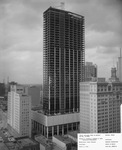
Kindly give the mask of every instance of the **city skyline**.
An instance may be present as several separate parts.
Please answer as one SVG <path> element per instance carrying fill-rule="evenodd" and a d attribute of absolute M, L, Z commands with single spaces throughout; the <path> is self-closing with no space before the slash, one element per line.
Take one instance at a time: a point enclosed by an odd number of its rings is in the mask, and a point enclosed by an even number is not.
<path fill-rule="evenodd" d="M 43 46 L 43 11 L 52 6 L 56 6 L 60 5 L 60 1 L 53 0 L 51 1 L 35 0 L 27 1 L 3 0 L 5 1 L 0 1 L 0 19 L 0 32 L 1 36 L 0 41 L 0 83 L 9 76 L 10 81 L 14 80 L 20 83 L 42 83 L 43 81 Z M 78 1 L 80 0 L 73 1 L 65 0 L 65 10 L 69 11 L 85 16 L 85 47 L 85 61 L 89 61 L 94 63 L 98 65 L 98 76 L 110 78 L 110 70 L 113 65 L 113 59 L 116 60 L 119 55 L 119 48 L 122 47 L 122 35 L 121 28 L 122 24 L 121 13 L 122 9 L 120 0 L 112 0 L 102 1 L 98 0 L 88 1 Z"/>

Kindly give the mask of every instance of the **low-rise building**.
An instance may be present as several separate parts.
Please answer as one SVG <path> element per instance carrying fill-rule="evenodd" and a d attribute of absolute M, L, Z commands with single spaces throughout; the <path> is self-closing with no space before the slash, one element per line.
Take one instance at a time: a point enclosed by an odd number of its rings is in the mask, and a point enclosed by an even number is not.
<path fill-rule="evenodd" d="M 7 148 L 5 147 L 9 148 L 4 150 L 39 150 L 39 143 L 37 141 L 30 139 L 32 138 L 24 137 L 25 138 L 19 137 L 21 138 L 17 138 L 16 137 L 15 142 L 10 142 L 12 141 L 5 142 L 5 143 L 4 147 Z"/>
<path fill-rule="evenodd" d="M 53 145 L 52 141 L 41 135 L 36 135 L 35 138 L 36 141 L 39 142 L 40 148 L 40 150 L 53 150 Z M 58 149 L 57 148 L 57 150 L 58 150 Z"/>
<path fill-rule="evenodd" d="M 62 150 L 77 150 L 77 143 L 66 135 L 67 136 L 60 136 L 57 135 L 53 136 L 53 140 L 52 138 L 53 143 L 56 143 L 58 147 L 59 146 Z"/>
<path fill-rule="evenodd" d="M 77 143 L 70 138 L 66 135 L 67 136 L 62 136 L 56 135 L 52 137 L 52 141 L 51 139 L 47 139 L 47 138 L 41 135 L 36 135 L 35 138 L 35 140 L 39 142 L 40 144 L 40 150 L 77 150 Z"/>
<path fill-rule="evenodd" d="M 42 110 L 38 111 L 40 110 L 31 110 L 32 127 L 32 131 L 35 131 L 35 134 L 41 134 L 43 135 L 47 138 L 49 138 L 53 136 L 54 135 L 64 135 L 68 133 L 70 131 L 74 131 L 79 130 L 79 112 L 77 113 L 62 114 L 50 115 L 45 115 Z"/>

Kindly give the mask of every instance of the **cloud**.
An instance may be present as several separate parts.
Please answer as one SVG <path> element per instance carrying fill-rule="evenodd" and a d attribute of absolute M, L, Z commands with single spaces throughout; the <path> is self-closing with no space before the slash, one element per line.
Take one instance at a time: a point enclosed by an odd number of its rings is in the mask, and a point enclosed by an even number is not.
<path fill-rule="evenodd" d="M 28 51 L 22 51 L 24 52 L 18 51 L 14 51 L 12 52 L 3 52 L 3 54 L 0 60 L 3 63 L 0 63 L 0 68 L 2 68 L 1 71 L 1 75 L 6 78 L 7 78 L 7 75 L 9 75 L 9 79 L 12 81 L 13 80 L 19 82 L 19 83 L 42 83 L 42 75 L 43 75 L 41 71 L 44 68 L 39 64 L 42 64 L 43 60 L 44 59 L 39 59 L 42 58 L 43 54 L 42 52 L 36 52 L 32 53 Z M 35 78 L 36 78 L 36 82 L 35 82 Z"/>
<path fill-rule="evenodd" d="M 43 50 L 43 12 L 51 6 L 59 6 L 61 1 L 53 0 L 0 0 L 0 61 L 0 81 L 3 81 L 3 78 L 9 76 L 13 80 L 21 82 L 31 83 L 31 82 L 35 83 L 42 82 L 43 58 L 42 52 Z M 122 47 L 122 29 L 121 31 L 122 23 L 122 6 L 121 0 L 75 0 L 64 0 L 65 4 L 65 9 L 72 12 L 85 16 L 85 29 L 86 61 L 91 61 L 94 63 L 98 64 L 99 76 L 106 76 L 110 75 L 110 69 L 113 64 L 113 57 L 117 58 L 118 52 L 119 47 Z"/>
<path fill-rule="evenodd" d="M 110 31 L 104 32 L 92 30 L 87 30 L 86 35 L 86 48 L 102 46 L 111 47 L 121 47 L 122 45 L 122 40 L 120 35 L 119 35 L 115 32 Z"/>
<path fill-rule="evenodd" d="M 110 78 L 111 74 L 111 67 L 116 66 L 117 58 L 118 60 L 119 51 L 118 47 L 113 47 L 115 48 L 111 47 L 95 47 L 97 48 L 92 48 L 86 49 L 86 61 L 90 62 L 94 62 L 92 63 L 97 64 L 98 68 L 98 76 L 101 77 L 106 77 L 107 79 Z"/>

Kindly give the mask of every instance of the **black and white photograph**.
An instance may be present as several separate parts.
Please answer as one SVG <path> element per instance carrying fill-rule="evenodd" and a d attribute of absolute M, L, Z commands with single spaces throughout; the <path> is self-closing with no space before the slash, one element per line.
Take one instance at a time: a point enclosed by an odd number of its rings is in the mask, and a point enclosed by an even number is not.
<path fill-rule="evenodd" d="M 109 150 L 121 150 L 122 148 L 122 87 L 122 0 L 0 0 L 0 150 L 92 150 L 96 149 Z"/>

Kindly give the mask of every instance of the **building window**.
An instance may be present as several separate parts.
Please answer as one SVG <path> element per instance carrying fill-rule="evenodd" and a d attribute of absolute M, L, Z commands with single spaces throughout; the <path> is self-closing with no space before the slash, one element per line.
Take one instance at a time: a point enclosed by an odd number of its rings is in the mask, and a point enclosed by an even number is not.
<path fill-rule="evenodd" d="M 70 124 L 72 123 L 68 124 L 68 131 L 71 131 L 72 129 L 72 124 Z"/>
<path fill-rule="evenodd" d="M 59 135 L 62 135 L 62 125 L 59 125 Z"/>
<path fill-rule="evenodd" d="M 52 137 L 52 127 L 48 127 L 48 137 Z"/>
<path fill-rule="evenodd" d="M 67 124 L 65 124 L 64 127 L 64 134 L 67 134 Z"/>
<path fill-rule="evenodd" d="M 111 86 L 108 86 L 108 91 L 111 91 Z"/>
<path fill-rule="evenodd" d="M 54 135 L 57 135 L 57 126 L 54 126 Z"/>
<path fill-rule="evenodd" d="M 73 130 L 76 130 L 76 123 L 73 123 Z"/>

